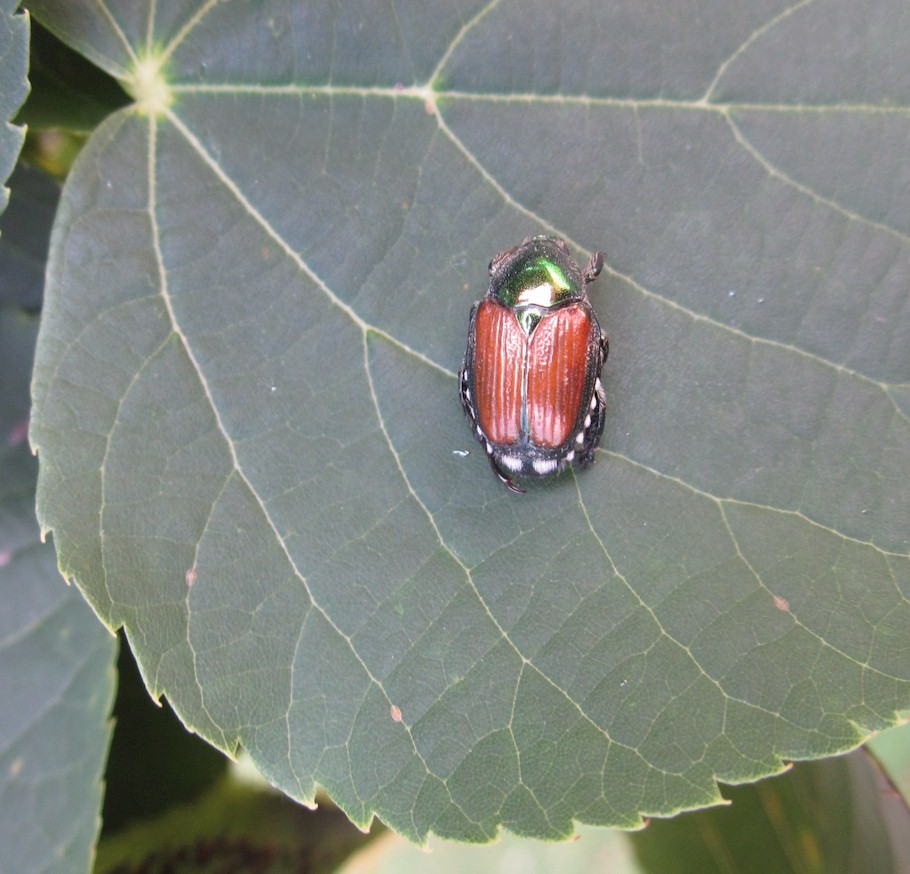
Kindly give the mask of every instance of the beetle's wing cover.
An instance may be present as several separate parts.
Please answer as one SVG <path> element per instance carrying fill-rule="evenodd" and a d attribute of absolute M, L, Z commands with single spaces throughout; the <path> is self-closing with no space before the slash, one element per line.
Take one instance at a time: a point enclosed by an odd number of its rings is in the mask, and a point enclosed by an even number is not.
<path fill-rule="evenodd" d="M 530 438 L 536 445 L 547 448 L 556 448 L 568 443 L 584 415 L 586 403 L 593 388 L 597 359 L 589 355 L 595 333 L 599 344 L 599 327 L 588 309 L 576 304 L 548 314 L 538 324 L 532 334 L 529 346 L 527 401 Z"/>
<path fill-rule="evenodd" d="M 511 444 L 518 441 L 521 429 L 522 375 L 527 350 L 526 337 L 513 313 L 510 309 L 491 299 L 485 299 L 478 308 L 474 326 L 474 345 L 473 378 L 476 410 L 481 427 L 490 441 L 499 444 Z"/>

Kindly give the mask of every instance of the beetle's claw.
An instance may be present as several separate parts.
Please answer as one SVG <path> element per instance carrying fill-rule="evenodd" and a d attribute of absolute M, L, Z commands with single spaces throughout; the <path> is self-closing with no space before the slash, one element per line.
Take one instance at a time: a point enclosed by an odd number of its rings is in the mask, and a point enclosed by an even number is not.
<path fill-rule="evenodd" d="M 515 483 L 501 468 L 491 454 L 488 458 L 494 473 L 501 483 L 512 492 L 518 494 L 525 494 L 526 490 Z"/>

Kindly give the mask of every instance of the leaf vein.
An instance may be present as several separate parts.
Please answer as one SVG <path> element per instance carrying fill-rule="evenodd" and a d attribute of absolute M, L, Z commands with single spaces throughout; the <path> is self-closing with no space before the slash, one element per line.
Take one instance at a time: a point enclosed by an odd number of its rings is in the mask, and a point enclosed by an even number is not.
<path fill-rule="evenodd" d="M 446 49 L 442 54 L 438 63 L 429 77 L 428 82 L 431 88 L 433 82 L 439 77 L 445 65 L 457 47 L 471 29 L 499 5 L 500 0 L 490 0 L 490 2 L 475 14 L 471 19 L 464 23 L 459 31 L 451 41 Z"/>
<path fill-rule="evenodd" d="M 766 585 L 759 574 L 749 562 L 743 553 L 726 515 L 725 505 L 736 506 L 746 506 L 797 517 L 843 540 L 857 543 L 874 550 L 887 557 L 907 559 L 908 556 L 886 551 L 874 544 L 856 539 L 814 521 L 799 511 L 785 510 L 730 498 L 721 498 L 700 489 L 678 478 L 664 473 L 621 454 L 601 449 L 604 454 L 621 460 L 654 476 L 674 483 L 696 494 L 709 500 L 717 506 L 724 524 L 738 555 L 760 586 L 773 598 L 774 594 Z M 888 674 L 842 651 L 826 640 L 824 636 L 804 624 L 792 612 L 788 611 L 797 625 L 831 651 L 853 663 L 865 670 L 893 681 L 902 682 L 904 678 Z M 609 554 L 595 531 L 582 501 L 582 506 L 593 534 L 600 544 L 609 560 Z M 903 601 L 908 601 L 894 581 L 896 591 Z"/>
<path fill-rule="evenodd" d="M 657 615 L 653 607 L 644 600 L 616 564 L 603 540 L 597 532 L 590 517 L 578 483 L 577 476 L 573 468 L 573 476 L 578 494 L 579 504 L 589 529 L 596 542 L 606 558 L 615 575 L 625 586 L 638 603 L 648 614 L 662 636 L 669 640 L 683 652 L 701 675 L 713 685 L 726 703 L 737 703 L 780 720 L 794 727 L 800 728 L 781 713 L 774 711 L 748 700 L 736 696 L 726 690 L 720 681 L 704 668 L 689 646 L 678 639 L 666 628 Z"/>
<path fill-rule="evenodd" d="M 624 281 L 641 294 L 681 313 L 694 321 L 704 323 L 753 343 L 758 343 L 789 351 L 830 368 L 841 374 L 863 380 L 877 387 L 887 396 L 899 415 L 908 419 L 907 414 L 898 406 L 888 390 L 888 384 L 792 344 L 768 338 L 752 335 L 740 329 L 698 312 L 665 296 L 646 288 L 630 276 L 619 271 L 607 263 L 603 266 L 605 272 Z M 587 255 L 592 254 L 562 230 L 528 207 L 516 200 L 482 164 L 448 125 L 436 105 L 434 109 L 439 127 L 482 178 L 503 200 L 505 204 L 540 225 L 551 234 L 562 237 L 576 250 Z"/>
<path fill-rule="evenodd" d="M 347 635 L 315 597 L 304 574 L 300 570 L 268 509 L 244 471 L 232 440 L 199 362 L 196 358 L 189 340 L 180 327 L 167 286 L 167 275 L 159 240 L 155 193 L 157 184 L 154 161 L 157 138 L 157 118 L 151 115 L 149 143 L 149 212 L 153 230 L 153 244 L 160 274 L 161 295 L 174 332 L 179 339 L 192 366 L 212 412 L 216 425 L 224 440 L 231 458 L 233 470 L 258 506 L 265 522 L 271 530 L 293 574 L 301 583 L 313 607 L 323 618 L 327 624 L 348 647 L 369 680 L 382 694 L 391 706 L 393 702 L 379 680 L 353 644 L 351 637 Z M 429 776 L 433 774 L 416 743 L 411 727 L 404 723 L 412 749 Z M 220 178 L 238 196 L 243 197 L 233 182 L 221 171 Z M 271 229 L 272 236 L 290 252 L 290 247 Z M 314 277 L 312 273 L 298 256 L 299 263 Z M 258 215 L 247 201 L 243 200 L 254 215 Z M 190 132 L 174 121 L 191 138 Z M 271 228 L 260 215 L 263 226 Z M 318 280 L 330 296 L 335 296 Z M 357 315 L 352 312 L 352 317 L 362 324 Z M 339 306 L 346 307 L 343 302 L 338 301 Z M 452 804 L 458 805 L 452 797 Z"/>
<path fill-rule="evenodd" d="M 188 19 L 163 50 L 160 59 L 162 65 L 171 57 L 173 53 L 209 12 L 215 6 L 221 1 L 219 0 L 205 0 L 192 16 Z"/>
<path fill-rule="evenodd" d="M 851 221 L 857 222 L 893 236 L 903 243 L 910 243 L 910 236 L 884 223 L 873 220 L 848 209 L 832 199 L 824 196 L 787 175 L 768 160 L 747 138 L 727 111 L 723 115 L 736 140 L 757 163 L 772 177 L 795 189 L 819 204 L 829 208 Z"/>
<path fill-rule="evenodd" d="M 135 65 L 137 58 L 131 44 L 117 21 L 111 12 L 107 5 L 106 0 L 96 0 L 97 4 L 103 15 L 107 20 L 124 47 L 128 55 Z M 123 69 L 119 63 L 112 61 L 110 62 L 123 71 Z"/>
<path fill-rule="evenodd" d="M 805 6 L 811 4 L 814 0 L 800 0 L 771 18 L 763 25 L 752 32 L 749 37 L 740 44 L 719 66 L 715 75 L 700 101 L 708 104 L 720 80 L 730 66 L 759 39 L 783 21 Z"/>

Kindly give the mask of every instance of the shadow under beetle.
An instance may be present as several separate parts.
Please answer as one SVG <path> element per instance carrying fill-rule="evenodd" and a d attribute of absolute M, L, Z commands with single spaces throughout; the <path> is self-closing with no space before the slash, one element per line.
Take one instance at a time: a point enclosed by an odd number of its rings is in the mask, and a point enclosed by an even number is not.
<path fill-rule="evenodd" d="M 599 377 L 610 347 L 587 296 L 586 285 L 595 280 L 603 268 L 604 254 L 596 251 L 582 273 L 564 241 L 550 236 L 528 236 L 520 245 L 497 254 L 489 264 L 490 285 L 486 295 L 471 310 L 467 347 L 459 379 L 462 406 L 472 425 L 474 436 L 484 447 L 495 476 L 512 492 L 525 492 L 511 477 L 547 476 L 562 470 L 573 461 L 584 468 L 591 464 L 604 428 L 606 397 Z"/>

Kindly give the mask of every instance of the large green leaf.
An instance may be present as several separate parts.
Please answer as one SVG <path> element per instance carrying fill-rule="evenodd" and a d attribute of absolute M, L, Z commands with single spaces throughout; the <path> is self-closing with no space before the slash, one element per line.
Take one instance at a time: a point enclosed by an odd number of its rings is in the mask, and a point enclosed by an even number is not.
<path fill-rule="evenodd" d="M 910 420 L 910 265 L 909 18 L 897 0 L 675 4 L 527 2 L 304 4 L 38 2 L 31 6 L 56 33 L 123 81 L 138 102 L 100 126 L 73 169 L 56 222 L 34 385 L 33 443 L 42 455 L 38 513 L 56 538 L 61 564 L 111 626 L 125 626 L 152 694 L 166 694 L 187 725 L 228 751 L 242 743 L 274 784 L 306 802 L 322 784 L 359 824 L 375 813 L 406 835 L 490 839 L 499 827 L 549 837 L 572 834 L 574 820 L 622 825 L 720 800 L 715 780 L 741 782 L 779 770 L 787 758 L 820 756 L 853 747 L 910 702 Z M 492 478 L 459 410 L 456 382 L 471 301 L 483 293 L 489 257 L 532 232 L 559 233 L 581 254 L 605 246 L 610 267 L 591 295 L 611 338 L 608 422 L 596 468 L 511 496 Z"/>

